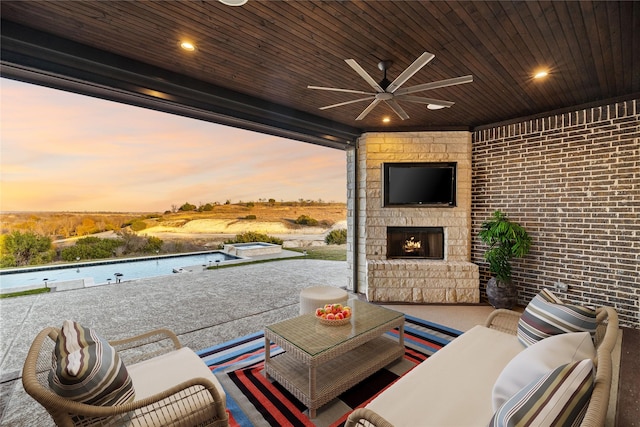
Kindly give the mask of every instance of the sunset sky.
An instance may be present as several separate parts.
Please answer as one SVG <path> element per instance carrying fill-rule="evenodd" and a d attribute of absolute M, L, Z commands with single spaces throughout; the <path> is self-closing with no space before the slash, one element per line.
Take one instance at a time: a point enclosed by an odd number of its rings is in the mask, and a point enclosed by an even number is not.
<path fill-rule="evenodd" d="M 346 155 L 344 151 L 233 128 L 19 82 L 2 78 L 0 82 L 0 211 L 115 211 L 161 212 L 187 202 L 197 205 L 212 202 L 257 201 L 262 198 L 288 201 L 304 199 L 346 202 Z"/>

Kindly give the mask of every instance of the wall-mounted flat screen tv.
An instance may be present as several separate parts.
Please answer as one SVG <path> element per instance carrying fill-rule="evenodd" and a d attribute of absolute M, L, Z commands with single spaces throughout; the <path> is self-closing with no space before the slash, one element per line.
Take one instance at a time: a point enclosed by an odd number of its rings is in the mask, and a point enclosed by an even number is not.
<path fill-rule="evenodd" d="M 456 206 L 456 163 L 383 163 L 383 172 L 384 206 L 414 206 L 451 207 Z"/>

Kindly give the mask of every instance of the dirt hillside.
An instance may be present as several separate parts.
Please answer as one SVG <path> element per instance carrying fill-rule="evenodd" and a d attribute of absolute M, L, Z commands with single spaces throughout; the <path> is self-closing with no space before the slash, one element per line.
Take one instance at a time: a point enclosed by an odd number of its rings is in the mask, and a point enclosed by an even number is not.
<path fill-rule="evenodd" d="M 212 245 L 227 238 L 249 231 L 267 234 L 285 240 L 285 247 L 309 246 L 323 244 L 326 233 L 333 229 L 346 228 L 346 204 L 281 205 L 256 204 L 252 206 L 238 205 L 219 205 L 207 212 L 193 212 L 165 214 L 160 217 L 145 220 L 147 227 L 138 234 L 158 237 L 164 240 L 186 239 L 193 240 L 206 240 Z M 295 223 L 302 215 L 317 221 L 317 225 L 302 225 Z"/>

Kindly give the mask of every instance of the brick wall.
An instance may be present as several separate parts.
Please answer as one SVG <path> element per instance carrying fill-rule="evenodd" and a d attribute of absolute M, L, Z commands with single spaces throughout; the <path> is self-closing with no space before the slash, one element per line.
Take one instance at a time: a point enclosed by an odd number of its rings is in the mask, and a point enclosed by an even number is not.
<path fill-rule="evenodd" d="M 524 305 L 543 287 L 552 288 L 557 281 L 569 285 L 568 293 L 558 292 L 561 297 L 577 303 L 614 306 L 618 311 L 621 325 L 640 327 L 640 100 L 634 100 L 474 131 L 473 137 L 472 164 L 472 261 L 480 266 L 480 284 L 482 292 L 489 277 L 487 265 L 483 258 L 484 247 L 477 236 L 481 224 L 494 210 L 499 209 L 524 226 L 533 238 L 533 249 L 527 257 L 513 262 L 513 278 L 519 289 L 519 303 Z"/>

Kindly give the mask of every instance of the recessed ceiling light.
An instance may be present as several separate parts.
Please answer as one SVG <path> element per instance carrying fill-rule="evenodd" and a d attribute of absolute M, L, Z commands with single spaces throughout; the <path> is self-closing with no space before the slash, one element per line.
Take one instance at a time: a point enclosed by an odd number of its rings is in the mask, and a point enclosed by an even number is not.
<path fill-rule="evenodd" d="M 544 78 L 548 76 L 548 72 L 546 70 L 542 70 L 535 73 L 534 78 L 535 79 L 540 79 Z"/>
<path fill-rule="evenodd" d="M 438 110 L 446 107 L 443 105 L 431 104 L 427 104 L 427 108 L 431 110 Z"/>
<path fill-rule="evenodd" d="M 389 123 L 391 121 L 389 117 L 384 117 L 382 120 L 383 123 Z"/>
<path fill-rule="evenodd" d="M 196 47 L 193 43 L 185 41 L 184 41 L 180 43 L 180 46 L 183 50 L 188 51 L 195 51 Z"/>

